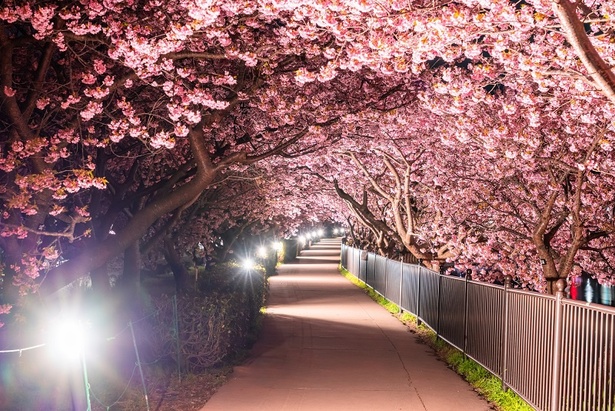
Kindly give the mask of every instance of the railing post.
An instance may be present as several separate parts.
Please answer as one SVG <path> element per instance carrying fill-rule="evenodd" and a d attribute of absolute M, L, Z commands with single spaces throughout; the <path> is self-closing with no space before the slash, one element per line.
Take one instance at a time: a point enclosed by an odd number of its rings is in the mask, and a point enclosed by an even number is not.
<path fill-rule="evenodd" d="M 361 271 L 361 262 L 363 258 L 363 250 L 358 249 L 359 251 L 359 262 L 358 271 L 356 274 L 352 273 L 359 279 L 361 279 L 361 275 L 360 277 Z"/>
<path fill-rule="evenodd" d="M 464 329 L 463 351 L 465 357 L 467 351 L 468 329 L 468 313 L 469 309 L 468 298 L 468 285 L 471 278 L 472 270 L 467 268 L 465 278 L 465 289 L 464 312 L 464 324 L 463 331 Z"/>
<path fill-rule="evenodd" d="M 385 258 L 384 265 L 384 289 L 382 295 L 386 298 L 387 293 L 388 289 L 388 258 Z"/>
<path fill-rule="evenodd" d="M 137 365 L 138 366 L 144 391 L 144 398 L 146 403 L 146 407 L 147 411 L 150 411 L 148 394 L 147 390 L 147 386 L 145 380 L 141 363 L 137 344 L 133 326 L 131 320 L 128 324 L 130 329 L 134 347 Z M 179 357 L 178 360 L 179 362 Z"/>
<path fill-rule="evenodd" d="M 561 360 L 562 344 L 563 314 L 562 316 L 563 306 L 562 302 L 564 295 L 564 291 L 566 284 L 563 279 L 559 279 L 555 284 L 556 290 L 554 329 L 554 338 L 553 359 L 552 374 L 551 397 L 551 402 L 550 411 L 559 411 L 560 407 L 560 382 Z"/>
<path fill-rule="evenodd" d="M 505 275 L 504 280 L 504 308 L 503 319 L 504 323 L 503 328 L 502 360 L 502 365 L 501 378 L 502 388 L 505 392 L 507 389 L 506 381 L 507 377 L 508 341 L 509 315 L 509 291 L 512 287 L 512 275 Z"/>
<path fill-rule="evenodd" d="M 440 306 L 441 300 L 442 275 L 438 273 L 438 282 L 437 303 L 437 310 L 436 331 L 436 338 L 440 340 L 440 320 L 441 310 Z"/>
<path fill-rule="evenodd" d="M 400 257 L 400 277 L 399 298 L 399 303 L 400 311 L 403 311 L 403 283 L 404 279 L 403 270 L 404 260 L 403 262 L 403 257 Z"/>
<path fill-rule="evenodd" d="M 421 273 L 422 271 L 421 260 L 419 260 L 419 264 L 418 268 L 419 268 L 418 272 L 417 291 L 417 307 L 416 311 L 417 321 L 417 325 L 421 325 L 420 312 L 421 291 Z"/>
<path fill-rule="evenodd" d="M 366 250 L 361 250 L 360 256 L 359 269 L 358 274 L 357 272 L 356 277 L 362 281 L 363 281 L 371 287 L 373 288 L 373 285 L 368 283 L 368 274 L 367 276 L 368 266 L 369 252 Z M 365 261 L 364 265 L 366 274 L 364 279 L 361 279 L 361 261 Z"/>
<path fill-rule="evenodd" d="M 88 377 L 86 362 L 85 352 L 82 352 L 81 355 L 82 365 L 84 380 L 85 394 L 86 404 L 87 406 L 86 411 L 91 411 L 92 409 L 91 403 L 90 388 Z"/>

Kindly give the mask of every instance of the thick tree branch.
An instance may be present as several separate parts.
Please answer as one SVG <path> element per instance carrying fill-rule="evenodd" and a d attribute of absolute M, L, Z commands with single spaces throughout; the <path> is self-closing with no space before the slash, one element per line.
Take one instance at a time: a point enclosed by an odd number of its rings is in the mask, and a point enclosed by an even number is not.
<path fill-rule="evenodd" d="M 601 91 L 608 97 L 611 102 L 615 103 L 615 76 L 609 67 L 592 44 L 585 30 L 583 22 L 579 19 L 576 13 L 577 4 L 566 0 L 553 0 L 553 9 L 559 18 L 565 35 L 586 68 L 590 76 Z"/>
<path fill-rule="evenodd" d="M 143 210 L 139 211 L 117 235 L 110 237 L 98 244 L 90 242 L 89 247 L 80 255 L 49 271 L 40 286 L 39 293 L 43 296 L 48 295 L 67 285 L 71 282 L 85 275 L 92 270 L 101 266 L 111 258 L 121 253 L 133 243 L 140 239 L 143 233 L 161 216 L 174 210 L 191 201 L 201 193 L 215 178 L 217 171 L 210 159 L 204 140 L 202 124 L 188 134 L 191 145 L 193 156 L 198 165 L 198 171 L 192 180 L 174 190 L 172 194 L 156 200 L 147 205 Z"/>

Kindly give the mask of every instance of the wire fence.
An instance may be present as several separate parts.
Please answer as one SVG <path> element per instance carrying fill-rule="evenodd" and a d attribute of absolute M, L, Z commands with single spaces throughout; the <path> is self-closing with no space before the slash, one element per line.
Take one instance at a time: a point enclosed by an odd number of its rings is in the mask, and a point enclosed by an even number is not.
<path fill-rule="evenodd" d="M 146 409 L 150 410 L 149 399 L 147 385 L 143 368 L 154 364 L 161 360 L 163 355 L 152 361 L 144 362 L 140 349 L 144 344 L 146 338 L 140 338 L 139 330 L 136 326 L 160 315 L 163 310 L 172 308 L 171 334 L 175 340 L 175 356 L 177 364 L 177 376 L 180 381 L 182 370 L 181 365 L 180 340 L 177 297 L 175 294 L 170 300 L 171 307 L 162 305 L 149 313 L 127 323 L 122 329 L 110 336 L 95 339 L 98 344 L 96 348 L 96 355 L 101 356 L 101 349 L 115 352 L 126 351 L 125 340 L 131 341 L 134 349 L 134 365 L 129 377 L 122 388 L 120 386 L 121 393 L 114 400 L 103 401 L 92 386 L 88 372 L 88 359 L 93 353 L 88 352 L 90 347 L 86 344 L 81 347 L 74 347 L 82 351 L 79 353 L 71 352 L 79 355 L 81 364 L 80 371 L 83 382 L 82 387 L 83 393 L 81 401 L 88 411 L 92 410 L 92 399 L 103 409 L 109 410 L 120 403 L 132 385 L 137 369 L 139 374 L 143 391 L 142 394 Z M 4 355 L 11 354 L 18 354 L 20 358 L 25 352 L 41 349 L 53 349 L 53 345 L 58 345 L 58 341 L 52 341 L 26 347 L 5 349 L 0 350 L 0 354 Z M 84 337 L 81 333 L 87 334 L 92 331 L 81 322 L 77 327 L 73 327 L 74 333 L 63 335 L 63 344 L 71 344 Z M 114 342 L 119 343 L 120 347 L 110 347 Z M 105 343 L 105 347 L 100 346 L 101 341 Z M 104 386 L 101 391 L 106 391 Z"/>
<path fill-rule="evenodd" d="M 58 314 L 48 315 L 45 321 L 40 310 L 22 311 L 27 322 L 17 322 L 17 312 L 13 317 L 11 333 L 4 327 L 0 338 L 0 378 L 0 409 L 72 409 L 82 409 L 109 410 L 121 402 L 121 408 L 149 410 L 153 401 L 160 406 L 159 402 L 174 396 L 168 390 L 177 383 L 182 384 L 182 375 L 208 372 L 215 366 L 234 359 L 253 342 L 267 291 L 267 279 L 263 268 L 247 268 L 234 264 L 218 265 L 201 279 L 194 288 L 176 296 L 170 296 L 157 289 L 154 295 L 147 294 L 134 301 L 127 301 L 122 298 L 89 299 L 87 294 L 76 294 L 61 303 L 65 313 L 75 312 L 90 321 L 78 322 L 77 327 L 66 327 Z M 85 335 L 87 343 L 80 355 L 72 355 L 72 361 L 46 366 L 45 362 L 64 357 L 59 354 L 78 341 Z M 22 344 L 18 341 L 43 341 L 40 345 Z M 51 337 L 59 335 L 64 337 L 59 340 Z M 58 404 L 50 405 L 57 398 Z"/>

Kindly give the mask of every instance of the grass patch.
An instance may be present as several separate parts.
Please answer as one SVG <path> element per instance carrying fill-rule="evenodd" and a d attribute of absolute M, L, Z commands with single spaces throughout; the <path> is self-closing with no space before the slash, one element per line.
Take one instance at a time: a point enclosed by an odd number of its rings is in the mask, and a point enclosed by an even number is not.
<path fill-rule="evenodd" d="M 386 309 L 393 314 L 399 314 L 401 310 L 396 304 L 390 301 L 383 296 L 377 292 L 371 287 L 361 280 L 354 276 L 344 268 L 340 268 L 340 273 L 344 276 L 352 283 L 363 290 L 371 298 Z"/>
<path fill-rule="evenodd" d="M 385 298 L 364 282 L 353 275 L 340 265 L 340 273 L 351 282 L 363 290 L 375 301 L 384 307 L 419 336 L 421 341 L 430 346 L 440 358 L 472 385 L 478 393 L 502 411 L 533 411 L 532 407 L 511 390 L 503 391 L 501 380 L 473 360 L 467 357 L 460 351 L 442 340 L 428 327 L 418 324 L 416 316 L 410 313 L 401 310 L 399 306 Z"/>

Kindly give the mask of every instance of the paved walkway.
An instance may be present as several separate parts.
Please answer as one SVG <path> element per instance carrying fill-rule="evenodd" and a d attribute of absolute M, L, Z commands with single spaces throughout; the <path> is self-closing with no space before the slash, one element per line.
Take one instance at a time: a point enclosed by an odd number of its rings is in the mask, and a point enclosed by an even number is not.
<path fill-rule="evenodd" d="M 491 410 L 489 404 L 480 398 L 465 381 L 436 358 L 428 347 L 416 341 L 416 337 L 401 323 L 338 273 L 340 244 L 338 239 L 323 239 L 309 250 L 302 251 L 298 264 L 287 264 L 279 268 L 279 275 L 270 278 L 270 297 L 261 337 L 256 344 L 248 361 L 235 369 L 230 380 L 210 400 L 201 411 L 251 411 L 256 410 L 279 411 L 375 411 L 406 410 L 451 411 L 455 410 L 474 411 Z"/>

